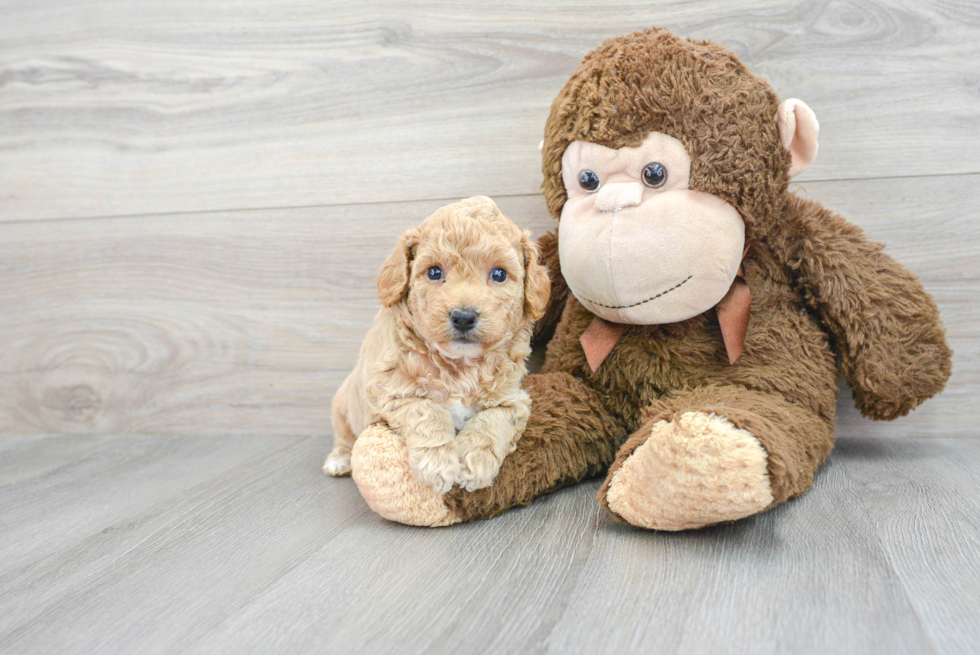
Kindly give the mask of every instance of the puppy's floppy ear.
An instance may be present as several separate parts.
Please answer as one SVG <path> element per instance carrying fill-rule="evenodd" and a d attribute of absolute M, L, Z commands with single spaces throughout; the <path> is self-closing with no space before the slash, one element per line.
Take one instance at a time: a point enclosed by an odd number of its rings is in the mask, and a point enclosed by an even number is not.
<path fill-rule="evenodd" d="M 418 228 L 411 228 L 400 235 L 398 242 L 394 250 L 384 262 L 377 277 L 377 285 L 379 297 L 384 307 L 391 307 L 403 299 L 408 290 L 414 250 L 419 241 L 420 235 Z"/>
<path fill-rule="evenodd" d="M 544 315 L 550 295 L 551 287 L 550 281 L 546 267 L 540 263 L 540 252 L 537 243 L 531 240 L 530 232 L 525 230 L 521 237 L 521 247 L 523 252 L 525 269 L 524 284 L 524 315 L 529 320 L 538 320 Z"/>

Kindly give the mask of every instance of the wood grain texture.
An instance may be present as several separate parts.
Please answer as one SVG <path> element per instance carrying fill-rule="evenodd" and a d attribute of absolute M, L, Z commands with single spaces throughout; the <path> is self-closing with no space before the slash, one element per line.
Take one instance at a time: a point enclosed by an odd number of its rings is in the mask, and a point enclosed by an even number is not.
<path fill-rule="evenodd" d="M 245 434 L 323 434 L 329 432 L 329 398 L 350 369 L 377 307 L 373 276 L 400 232 L 449 200 L 134 218 L 90 219 L 0 224 L 0 394 L 0 434 L 99 433 L 214 435 Z M 917 273 L 939 302 L 955 352 L 953 377 L 946 392 L 898 422 L 876 424 L 858 416 L 845 394 L 838 431 L 845 436 L 975 436 L 980 414 L 973 400 L 980 391 L 980 270 L 976 267 L 979 234 L 975 218 L 980 212 L 980 175 L 806 183 L 797 188 L 866 228 L 870 237 L 888 243 L 890 252 Z M 538 234 L 553 227 L 540 196 L 498 198 L 503 211 Z"/>
<path fill-rule="evenodd" d="M 637 530 L 618 524 L 593 501 L 597 480 L 564 490 L 491 521 L 433 530 L 388 524 L 368 510 L 350 480 L 325 478 L 317 465 L 328 447 L 324 439 L 243 438 L 188 439 L 165 436 L 27 438 L 0 441 L 3 453 L 29 474 L 13 480 L 6 458 L 0 466 L 0 518 L 3 568 L 0 572 L 0 652 L 293 653 L 351 652 L 724 653 L 971 653 L 977 649 L 978 552 L 979 439 L 852 440 L 842 444 L 805 497 L 738 524 L 689 533 L 668 534 Z M 51 525 L 71 517 L 72 530 L 35 530 L 36 517 L 48 515 Z M 62 467 L 66 444 L 79 464 L 66 471 Z"/>
<path fill-rule="evenodd" d="M 96 4 L 63 0 L 29 1 L 6 2 L 0 34 L 0 221 L 417 200 L 485 194 L 493 196 L 534 194 L 541 181 L 536 149 L 551 100 L 584 54 L 606 38 L 653 25 L 667 26 L 682 35 L 716 40 L 731 48 L 784 97 L 803 97 L 821 121 L 821 157 L 806 175 L 811 180 L 980 172 L 980 72 L 980 6 L 972 2 L 868 2 L 747 0 L 739 3 L 548 1 L 495 4 L 466 2 L 289 2 L 107 0 Z"/>
<path fill-rule="evenodd" d="M 423 219 L 446 201 L 229 214 L 155 217 L 148 219 L 80 220 L 0 225 L 0 360 L 0 434 L 35 433 L 323 434 L 329 427 L 329 397 L 349 371 L 378 306 L 373 276 L 401 231 Z M 544 215 L 542 199 L 532 196 L 500 203 L 514 218 L 533 211 Z"/>
<path fill-rule="evenodd" d="M 932 652 L 932 645 L 863 512 L 859 498 L 850 489 L 836 457 L 820 473 L 812 492 L 789 505 L 738 523 L 705 531 L 674 534 L 642 533 L 622 525 L 604 545 L 594 551 L 548 644 L 548 653 L 584 652 L 691 653 L 744 652 L 763 653 Z M 622 598 L 614 613 L 600 610 L 613 604 L 606 598 Z"/>
<path fill-rule="evenodd" d="M 248 440 L 159 437 L 130 437 L 115 451 L 119 460 L 129 459 L 128 451 L 185 449 L 181 460 L 159 458 L 152 466 L 178 477 L 186 466 L 210 469 L 210 476 L 178 490 L 162 475 L 140 475 L 134 466 L 93 473 L 90 480 L 66 479 L 58 474 L 38 482 L 94 489 L 99 496 L 137 496 L 145 500 L 122 518 L 103 515 L 85 493 L 74 493 L 74 504 L 54 494 L 39 493 L 30 482 L 17 491 L 28 498 L 11 497 L 0 512 L 11 526 L 32 528 L 31 514 L 47 511 L 70 512 L 89 529 L 76 535 L 56 530 L 11 543 L 25 564 L 6 568 L 1 577 L 0 652 L 32 652 L 41 633 L 45 651 L 90 652 L 108 649 L 107 641 L 139 643 L 140 652 L 174 652 L 173 643 L 194 634 L 194 630 L 217 610 L 227 612 L 316 550 L 328 545 L 347 525 L 369 513 L 352 484 L 331 487 L 319 484 L 325 478 L 316 462 L 324 444 L 315 439 L 252 438 Z M 237 445 L 243 453 L 229 457 L 227 450 Z M 76 616 L 79 622 L 64 621 L 68 613 Z M 247 447 L 257 441 L 265 448 Z"/>
<path fill-rule="evenodd" d="M 520 3 L 148 0 L 7 0 L 0 32 L 0 653 L 185 652 L 618 652 L 976 653 L 980 648 L 980 438 L 980 227 L 980 4 L 967 1 L 616 2 L 532 0 Z M 506 214 L 538 234 L 552 227 L 540 195 L 538 144 L 551 100 L 582 56 L 602 39 L 653 24 L 723 43 L 786 97 L 801 97 L 821 120 L 821 155 L 796 188 L 862 226 L 919 276 L 940 306 L 955 353 L 953 377 L 945 394 L 893 424 L 859 418 L 843 392 L 838 429 L 843 438 L 809 494 L 749 521 L 689 534 L 655 534 L 617 525 L 594 501 L 597 480 L 564 490 L 489 522 L 429 531 L 388 524 L 369 511 L 350 480 L 327 479 L 318 468 L 328 447 L 330 396 L 350 369 L 377 306 L 373 277 L 398 233 L 445 203 L 477 193 L 494 196 Z"/>
<path fill-rule="evenodd" d="M 884 445 L 880 440 L 860 439 L 840 443 L 837 456 L 880 539 L 880 543 L 917 613 L 932 618 L 922 624 L 931 639 L 944 652 L 974 653 L 980 646 L 980 502 L 976 487 L 980 481 L 980 440 L 941 441 L 930 443 L 914 440 Z"/>
<path fill-rule="evenodd" d="M 158 503 L 172 504 L 189 490 L 251 460 L 263 465 L 300 439 L 281 438 L 278 442 L 261 437 L 228 437 L 217 440 L 170 437 L 152 438 L 130 435 L 116 435 L 81 438 L 63 436 L 35 437 L 31 440 L 16 439 L 4 459 L 0 476 L 0 513 L 4 521 L 4 537 L 0 545 L 0 587 L 9 593 L 18 588 L 18 580 L 31 582 L 30 563 L 62 557 L 65 566 L 59 566 L 57 577 L 64 581 L 85 560 L 72 550 L 58 551 L 63 545 L 80 543 L 89 538 L 92 522 L 117 526 L 107 531 L 136 529 L 140 526 L 133 513 L 155 508 Z M 101 546 L 90 554 L 106 557 L 106 540 L 100 537 Z M 38 450 L 47 453 L 43 459 L 37 456 Z"/>

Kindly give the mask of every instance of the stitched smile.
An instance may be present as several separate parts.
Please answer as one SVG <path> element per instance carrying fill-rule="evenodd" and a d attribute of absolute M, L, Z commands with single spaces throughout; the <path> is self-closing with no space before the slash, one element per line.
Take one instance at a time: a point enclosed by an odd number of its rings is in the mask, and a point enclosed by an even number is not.
<path fill-rule="evenodd" d="M 693 275 L 689 275 L 689 276 L 674 286 L 651 297 L 641 301 L 627 305 L 615 306 L 603 304 L 583 297 L 585 301 L 597 306 L 613 309 L 622 309 L 635 307 L 646 303 L 661 297 L 675 290 L 683 285 L 693 277 Z"/>

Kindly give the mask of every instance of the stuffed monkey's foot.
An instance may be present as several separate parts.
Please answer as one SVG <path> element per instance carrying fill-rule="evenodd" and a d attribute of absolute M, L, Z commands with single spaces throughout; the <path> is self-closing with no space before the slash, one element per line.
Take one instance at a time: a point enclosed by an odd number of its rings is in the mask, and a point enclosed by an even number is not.
<path fill-rule="evenodd" d="M 342 477 L 350 475 L 351 471 L 351 466 L 350 462 L 351 456 L 350 451 L 339 447 L 334 447 L 326 459 L 323 466 L 323 470 L 325 474 L 335 477 Z"/>
<path fill-rule="evenodd" d="M 756 437 L 746 430 L 737 428 L 728 420 L 711 413 L 687 411 L 669 420 L 661 420 L 648 429 L 649 435 L 610 476 L 605 491 L 605 503 L 618 517 L 635 526 L 668 531 L 686 530 L 738 519 L 760 512 L 774 502 L 767 468 L 767 452 Z"/>
<path fill-rule="evenodd" d="M 408 449 L 403 439 L 383 425 L 372 425 L 359 435 L 354 444 L 351 456 L 352 476 L 362 496 L 373 511 L 391 521 L 411 525 L 431 527 L 449 525 L 461 521 L 449 509 L 441 496 L 435 490 L 419 481 L 412 472 L 408 459 Z"/>

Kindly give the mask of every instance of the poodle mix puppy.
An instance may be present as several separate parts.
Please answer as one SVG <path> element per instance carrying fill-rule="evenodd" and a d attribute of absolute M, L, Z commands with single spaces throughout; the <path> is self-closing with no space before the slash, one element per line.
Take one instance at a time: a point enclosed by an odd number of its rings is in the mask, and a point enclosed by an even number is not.
<path fill-rule="evenodd" d="M 539 262 L 538 246 L 486 197 L 475 197 L 441 208 L 416 227 L 404 232 L 378 275 L 377 284 L 382 306 L 361 348 L 359 360 L 333 399 L 334 447 L 324 463 L 324 472 L 335 477 L 351 473 L 352 449 L 362 432 L 393 431 L 402 439 L 415 481 L 444 494 L 457 484 L 470 491 L 491 486 L 505 456 L 514 450 L 530 414 L 530 397 L 521 389 L 534 321 L 543 315 L 551 290 L 547 271 Z M 355 455 L 353 476 L 358 475 Z"/>

